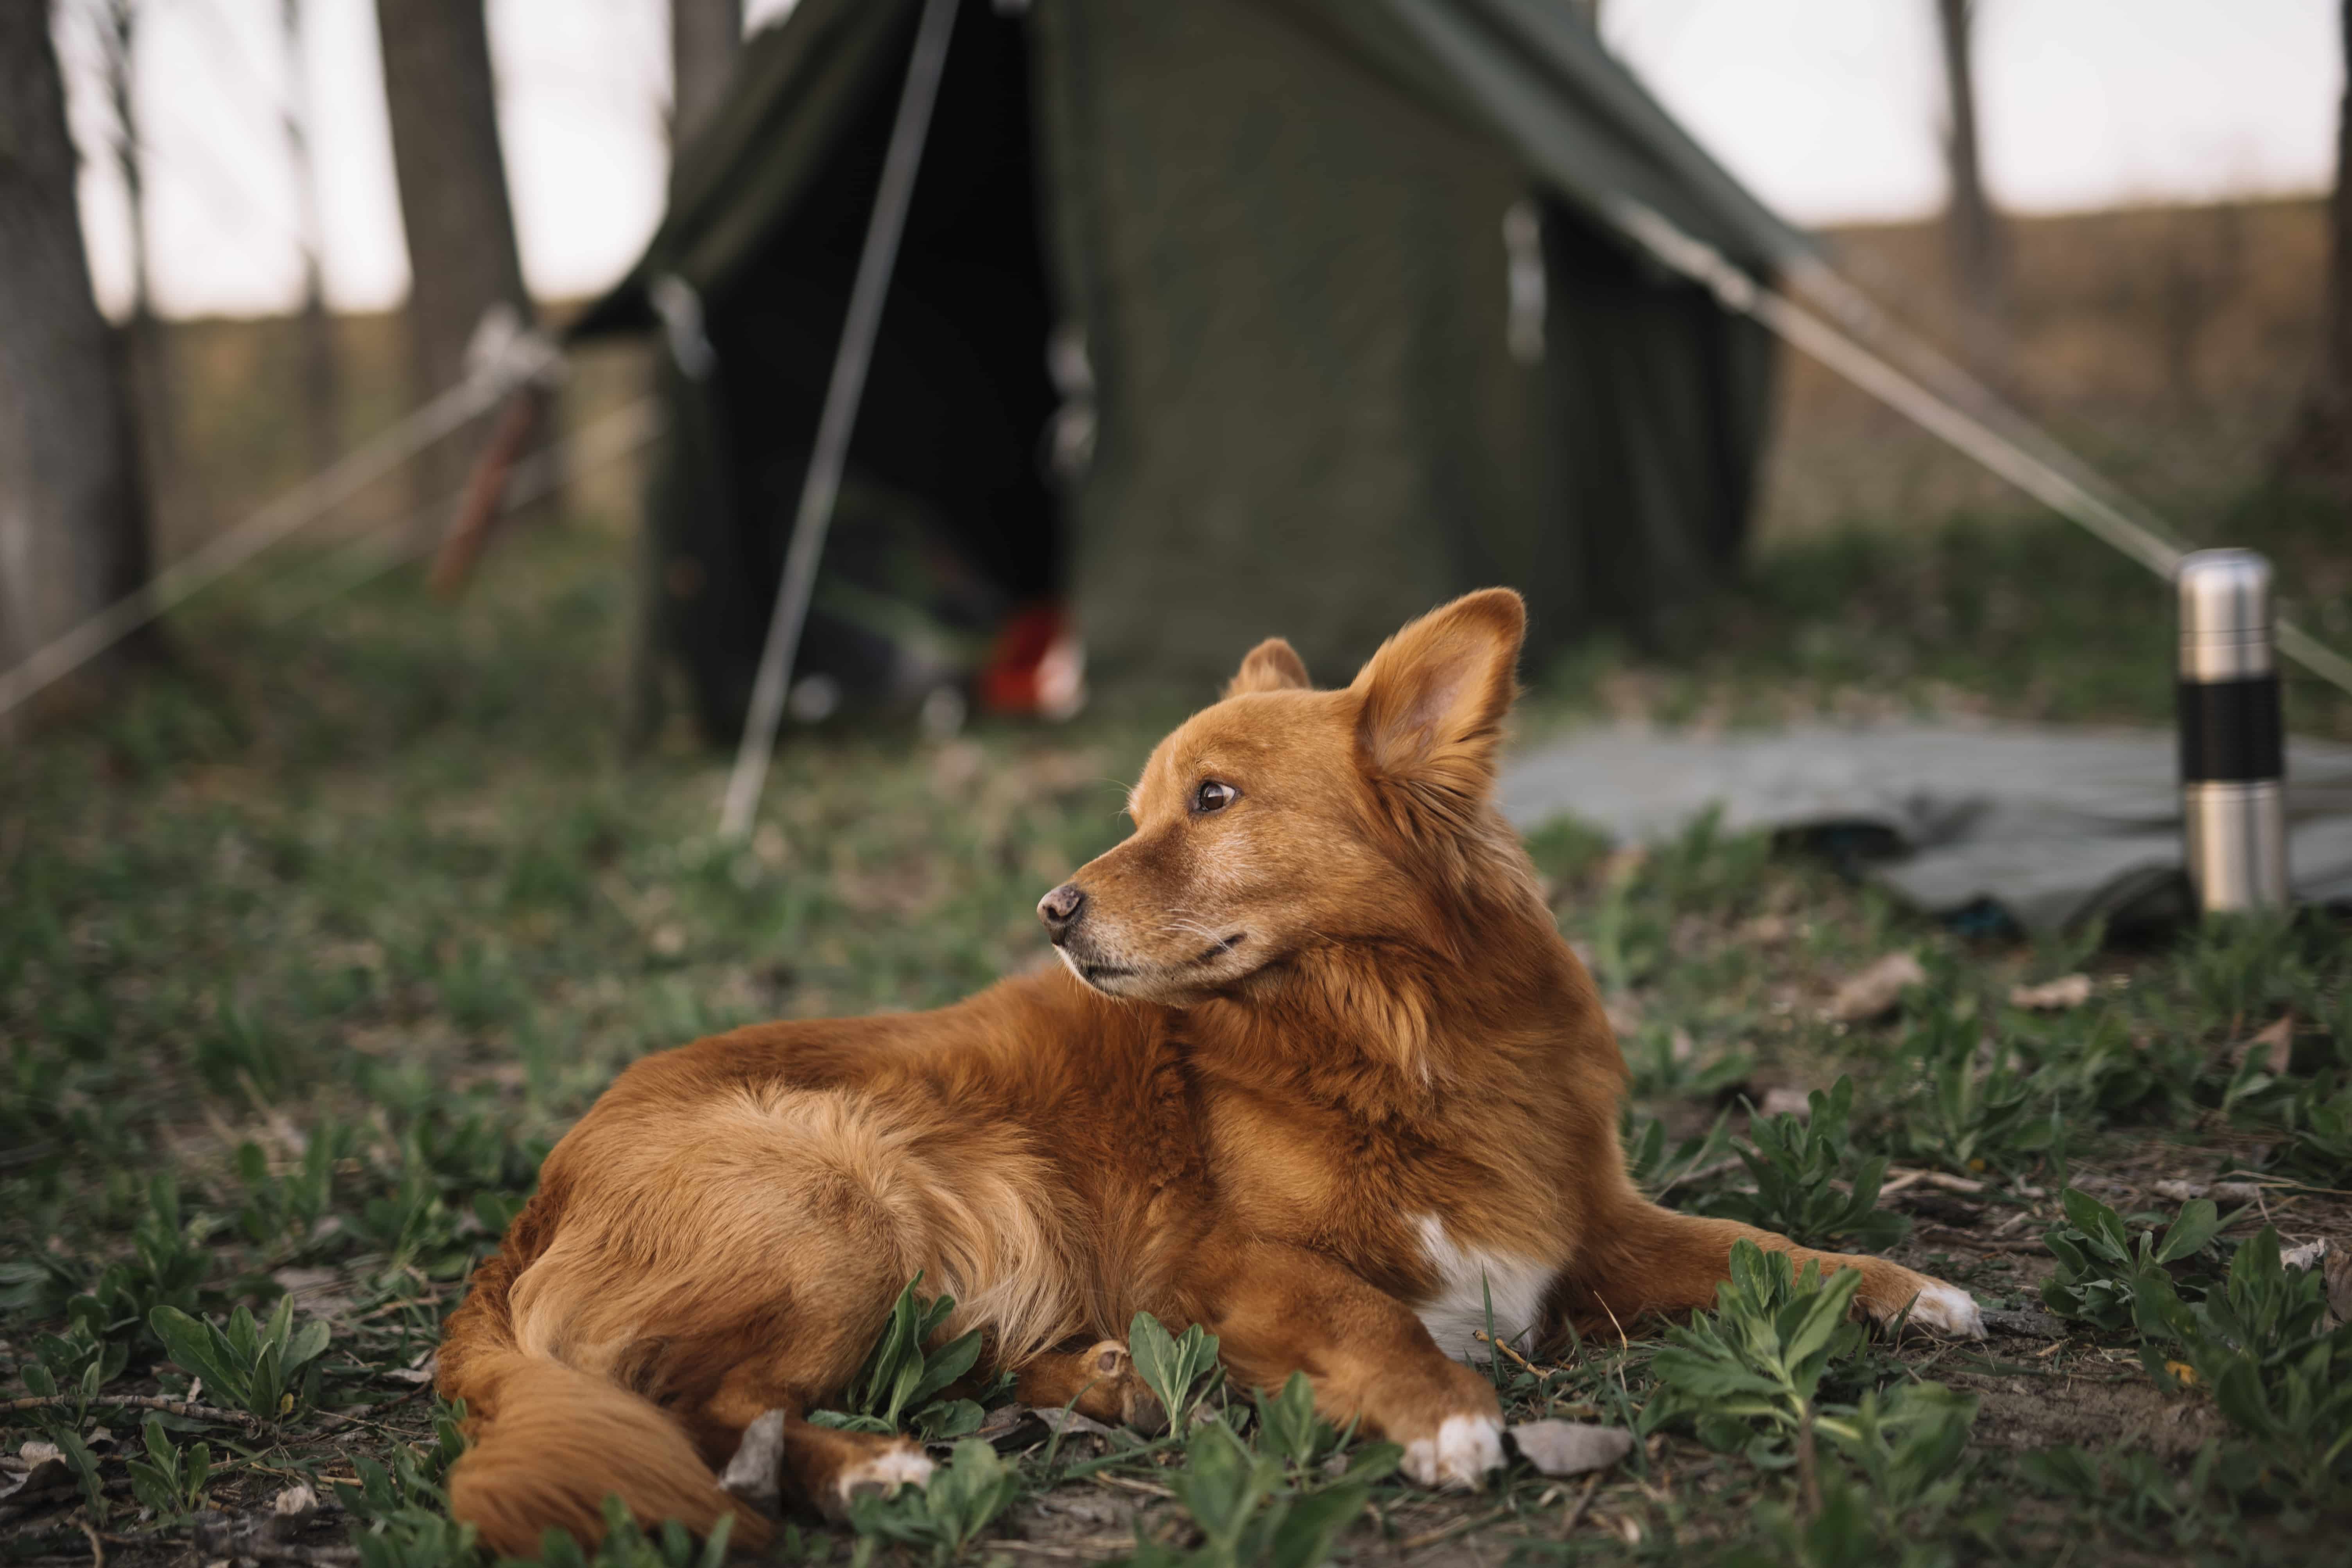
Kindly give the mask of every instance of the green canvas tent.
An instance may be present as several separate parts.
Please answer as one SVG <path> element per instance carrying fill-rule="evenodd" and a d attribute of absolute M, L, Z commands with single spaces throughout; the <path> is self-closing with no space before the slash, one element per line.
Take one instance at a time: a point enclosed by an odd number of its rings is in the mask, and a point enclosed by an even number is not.
<path fill-rule="evenodd" d="M 1259 636 L 1287 635 L 1322 679 L 1339 679 L 1399 622 L 1459 589 L 1504 582 L 1528 595 L 1534 659 L 1599 623 L 1645 629 L 1722 574 L 1741 542 L 1765 421 L 1769 353 L 1760 331 L 1620 241 L 1610 215 L 1643 206 L 1760 275 L 1811 250 L 1696 146 L 1561 0 L 965 0 L 958 15 L 863 401 L 803 668 L 821 658 L 824 616 L 870 626 L 887 618 L 894 573 L 912 560 L 931 585 L 929 616 L 984 635 L 988 616 L 1034 600 L 1070 605 L 1097 674 L 1206 682 Z M 667 437 L 649 497 L 665 640 L 688 664 L 707 729 L 727 734 L 740 724 L 919 9 L 919 0 L 809 0 L 747 43 L 730 99 L 677 160 L 668 215 L 632 274 L 576 325 L 578 335 L 667 324 Z"/>

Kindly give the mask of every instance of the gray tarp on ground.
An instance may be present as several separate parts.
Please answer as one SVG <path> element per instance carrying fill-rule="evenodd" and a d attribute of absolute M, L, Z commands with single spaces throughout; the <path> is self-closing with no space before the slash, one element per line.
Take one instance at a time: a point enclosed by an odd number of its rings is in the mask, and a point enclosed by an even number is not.
<path fill-rule="evenodd" d="M 2170 731 L 1813 725 L 1776 731 L 1705 736 L 1623 730 L 1593 731 L 1518 754 L 1505 768 L 1499 795 L 1507 817 L 1525 833 L 1569 814 L 1624 840 L 1649 841 L 1673 835 L 1714 805 L 1726 830 L 1816 831 L 1852 827 L 1890 834 L 1904 852 L 1869 866 L 1870 877 L 1929 912 L 1949 913 L 1990 901 L 2030 931 L 2047 931 L 2093 916 L 2128 917 L 2178 898 L 2181 863 L 2175 740 Z M 2289 742 L 2290 860 L 2297 896 L 2308 902 L 2352 902 L 2352 746 L 2297 739 Z"/>

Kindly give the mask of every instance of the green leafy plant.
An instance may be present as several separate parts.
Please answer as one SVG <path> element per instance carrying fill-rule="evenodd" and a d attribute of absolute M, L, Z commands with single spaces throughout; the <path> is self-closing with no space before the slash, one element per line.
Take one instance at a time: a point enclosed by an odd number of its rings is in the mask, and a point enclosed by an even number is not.
<path fill-rule="evenodd" d="M 1278 1393 L 1270 1394 L 1261 1388 L 1251 1393 L 1260 1441 L 1276 1458 L 1295 1468 L 1316 1463 L 1338 1447 L 1341 1439 L 1336 1430 L 1316 1414 L 1311 1382 L 1303 1372 L 1294 1372 Z"/>
<path fill-rule="evenodd" d="M 289 1258 L 304 1256 L 316 1247 L 319 1225 L 332 1210 L 336 1163 L 350 1155 L 354 1140 L 350 1130 L 324 1120 L 311 1128 L 299 1160 L 282 1175 L 271 1172 L 267 1155 L 257 1143 L 247 1141 L 237 1148 L 235 1165 L 247 1194 L 238 1216 L 239 1229 L 256 1245 L 271 1247 Z"/>
<path fill-rule="evenodd" d="M 1737 1050 L 1704 1057 L 1685 1032 L 1655 1022 L 1641 1025 L 1624 1044 L 1623 1053 L 1632 1078 L 1628 1091 L 1633 1098 L 1645 1101 L 1671 1098 L 1710 1100 L 1743 1082 L 1756 1067 L 1753 1055 Z"/>
<path fill-rule="evenodd" d="M 1832 1363 L 1859 1350 L 1864 1331 L 1846 1316 L 1862 1275 L 1843 1268 L 1824 1276 L 1815 1260 L 1794 1271 L 1788 1255 L 1742 1239 L 1732 1245 L 1728 1279 L 1718 1285 L 1717 1310 L 1668 1331 L 1669 1342 L 1650 1363 L 1664 1392 L 1643 1412 L 1643 1430 L 1654 1429 L 1665 1420 L 1687 1416 L 1703 1442 L 1721 1451 L 1744 1451 L 1751 1461 L 1774 1468 L 1792 1462 L 1790 1447 L 1800 1431 L 1817 1421 L 1817 1392 Z"/>
<path fill-rule="evenodd" d="M 2352 1479 L 2352 1324 L 2332 1326 L 2324 1280 L 2318 1270 L 2284 1268 L 2275 1232 L 2266 1227 L 2235 1252 L 2225 1282 L 2191 1305 L 2166 1286 L 2149 1289 L 2137 1312 L 2150 1338 L 2141 1353 L 2152 1375 L 2169 1388 L 2179 1384 L 2161 1347 L 2168 1337 L 2225 1416 L 2255 1441 L 2308 1497 L 2325 1498 Z"/>
<path fill-rule="evenodd" d="M 177 1182 L 169 1173 L 158 1173 L 145 1185 L 145 1201 L 132 1229 L 132 1257 L 108 1264 L 93 1277 L 68 1257 L 47 1253 L 33 1254 L 14 1274 L 17 1301 L 28 1309 L 58 1308 L 92 1341 L 107 1344 L 121 1340 L 127 1347 L 148 1352 L 163 1348 L 150 1333 L 147 1318 L 156 1308 L 168 1306 L 185 1312 L 198 1312 L 213 1294 L 207 1288 L 215 1256 L 206 1244 L 212 1226 L 208 1218 L 184 1218 Z"/>
<path fill-rule="evenodd" d="M 338 1502 L 355 1520 L 351 1538 L 363 1568 L 451 1568 L 477 1561 L 474 1527 L 449 1519 L 443 1478 L 466 1445 L 460 1428 L 465 1408 L 461 1403 L 436 1405 L 431 1446 L 397 1445 L 390 1451 L 388 1466 L 364 1454 L 352 1457 L 357 1484 L 334 1482 L 331 1489 Z"/>
<path fill-rule="evenodd" d="M 667 1520 L 650 1533 L 641 1527 L 619 1498 L 608 1496 L 602 1506 L 606 1531 L 593 1552 L 584 1550 L 568 1532 L 551 1529 L 543 1538 L 540 1559 L 542 1568 L 721 1568 L 727 1561 L 727 1544 L 733 1527 L 733 1516 L 724 1517 L 698 1546 L 680 1523 Z"/>
<path fill-rule="evenodd" d="M 267 1324 L 259 1324 L 242 1304 L 232 1313 L 226 1330 L 170 1307 L 158 1307 L 151 1316 L 151 1326 L 179 1366 L 203 1378 L 215 1397 L 268 1423 L 285 1421 L 316 1405 L 319 1358 L 327 1347 L 331 1334 L 326 1323 L 315 1320 L 294 1327 L 291 1297 L 282 1297 Z"/>
<path fill-rule="evenodd" d="M 150 1414 L 141 1429 L 145 1458 L 129 1461 L 128 1470 L 135 1497 L 164 1521 L 176 1521 L 203 1509 L 213 1459 L 209 1445 L 199 1439 L 184 1451 L 175 1445 L 159 1415 Z"/>
<path fill-rule="evenodd" d="M 967 1437 L 956 1444 L 948 1462 L 934 1472 L 922 1490 L 905 1489 L 889 1497 L 862 1497 L 852 1503 L 851 1523 L 860 1536 L 925 1550 L 935 1565 L 961 1558 L 974 1539 L 1021 1494 L 1021 1478 L 985 1440 Z"/>
<path fill-rule="evenodd" d="M 1735 1547 L 1721 1559 L 1726 1568 L 1941 1568 L 1958 1560 L 1951 1542 L 1906 1531 L 1900 1520 L 1891 1520 L 1864 1484 L 1832 1469 L 1822 1476 L 1819 1508 L 1809 1514 L 1778 1502 L 1763 1504 L 1757 1511 L 1757 1539 Z"/>
<path fill-rule="evenodd" d="M 1810 1116 L 1755 1117 L 1749 1129 L 1753 1148 L 1735 1150 L 1755 1184 L 1754 1193 L 1728 1191 L 1711 1197 L 1706 1209 L 1811 1244 L 1848 1239 L 1873 1250 L 1891 1245 L 1907 1232 L 1907 1219 L 1875 1206 L 1887 1163 L 1885 1157 L 1858 1158 L 1848 1134 L 1854 1090 L 1851 1077 L 1841 1076 L 1827 1094 L 1816 1089 L 1809 1096 Z"/>
<path fill-rule="evenodd" d="M 1669 1152 L 1667 1130 L 1662 1119 L 1637 1115 L 1629 1104 L 1621 1115 L 1621 1140 L 1625 1151 L 1628 1173 L 1636 1184 L 1654 1194 L 1664 1194 L 1727 1157 L 1730 1148 L 1727 1110 L 1719 1115 L 1705 1134 L 1681 1140 Z"/>
<path fill-rule="evenodd" d="M 898 1433 L 911 1426 L 930 1440 L 947 1440 L 977 1429 L 984 1415 L 981 1403 L 968 1398 L 941 1398 L 945 1391 L 971 1371 L 981 1353 L 983 1335 L 977 1329 L 934 1349 L 929 1343 L 955 1309 L 954 1299 L 943 1295 L 925 1301 L 917 1295 L 920 1273 L 901 1289 L 865 1363 L 844 1395 L 845 1409 L 813 1413 L 808 1419 L 816 1424 L 878 1433 Z"/>
<path fill-rule="evenodd" d="M 1208 1419 L 1194 1427 L 1185 1447 L 1185 1465 L 1166 1478 L 1202 1536 L 1199 1546 L 1183 1552 L 1158 1542 L 1141 1542 L 1129 1563 L 1139 1568 L 1310 1568 L 1327 1559 L 1336 1535 L 1364 1510 L 1372 1482 L 1394 1468 L 1402 1451 L 1384 1444 L 1359 1453 L 1344 1474 L 1318 1487 L 1312 1481 L 1320 1472 L 1288 1470 L 1282 1458 L 1253 1452 L 1223 1419 Z"/>
<path fill-rule="evenodd" d="M 18 1367 L 19 1378 L 32 1394 L 51 1399 L 62 1394 L 71 1397 L 70 1424 L 78 1426 L 86 1419 L 88 1408 L 99 1396 L 101 1390 L 125 1369 L 129 1356 L 128 1343 L 100 1338 L 91 1329 L 88 1314 L 75 1317 L 64 1333 L 37 1333 L 31 1341 L 34 1358 Z"/>
<path fill-rule="evenodd" d="M 1219 1341 L 1197 1324 L 1188 1326 L 1181 1336 L 1171 1337 L 1154 1316 L 1139 1310 L 1131 1321 L 1127 1344 L 1137 1371 L 1160 1402 L 1172 1432 L 1181 1432 L 1195 1405 L 1208 1393 L 1220 1371 L 1217 1363 Z"/>
<path fill-rule="evenodd" d="M 1832 1415 L 1818 1424 L 1868 1482 L 1872 1507 L 1881 1510 L 1890 1527 L 1922 1512 L 1938 1515 L 1959 1501 L 1965 1484 L 1962 1457 L 1979 1406 L 1976 1398 L 1941 1384 L 1924 1380 L 1899 1384 L 1885 1394 L 1865 1390 L 1850 1416 Z"/>
<path fill-rule="evenodd" d="M 2061 1195 L 2066 1221 L 2045 1233 L 2043 1241 L 2058 1260 L 2057 1268 L 2042 1288 L 2042 1302 L 2056 1315 L 2114 1333 L 2130 1327 L 2151 1301 L 2151 1290 L 2168 1295 L 2184 1287 L 2200 1297 L 2203 1287 L 2184 1265 L 2203 1258 L 2225 1225 L 2212 1201 L 2201 1198 L 2185 1205 L 2160 1237 L 2145 1229 L 2135 1234 L 2116 1211 L 2078 1189 L 2069 1188 Z"/>
<path fill-rule="evenodd" d="M 2322 1182 L 2333 1182 L 2352 1166 L 2352 1080 L 2335 1085 L 2332 1092 L 2324 1092 L 2321 1079 L 2299 1081 L 2279 1102 L 2274 1112 L 2289 1136 L 2283 1152 L 2283 1163 Z"/>
<path fill-rule="evenodd" d="M 2032 1451 L 2017 1456 L 2015 1471 L 2031 1489 L 2063 1502 L 2079 1514 L 2087 1512 L 2136 1547 L 2180 1552 L 2236 1539 L 2241 1529 L 2224 1489 L 2215 1484 L 2226 1457 L 2221 1446 L 2207 1444 L 2192 1457 L 2185 1479 L 2153 1454 L 2126 1450 L 2096 1455 L 2071 1446 Z"/>
<path fill-rule="evenodd" d="M 2054 1100 L 2040 1103 L 2008 1037 L 1988 1037 L 1976 1010 L 1946 994 L 1932 994 L 1913 1010 L 1902 1049 L 1914 1064 L 1919 1086 L 1896 1125 L 1896 1146 L 1911 1159 L 1958 1173 L 2011 1168 L 2062 1144 L 2064 1125 Z"/>

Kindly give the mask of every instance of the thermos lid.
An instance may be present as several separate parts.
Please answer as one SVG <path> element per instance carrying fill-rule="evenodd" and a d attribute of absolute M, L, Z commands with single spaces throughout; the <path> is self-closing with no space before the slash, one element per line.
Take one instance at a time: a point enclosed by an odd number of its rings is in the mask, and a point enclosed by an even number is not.
<path fill-rule="evenodd" d="M 2270 675 L 2275 668 L 2273 646 L 2271 564 L 2260 552 L 2242 549 L 2212 549 L 2184 555 L 2175 572 L 2179 601 L 2179 675 L 2185 680 L 2209 682 Z"/>

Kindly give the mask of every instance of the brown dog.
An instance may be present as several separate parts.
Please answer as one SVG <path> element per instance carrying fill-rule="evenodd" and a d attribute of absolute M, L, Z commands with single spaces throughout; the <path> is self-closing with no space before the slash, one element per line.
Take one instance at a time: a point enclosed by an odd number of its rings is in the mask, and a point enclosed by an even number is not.
<path fill-rule="evenodd" d="M 1252 650 L 1223 697 L 1160 744 L 1129 801 L 1134 833 L 1039 905 L 1066 968 L 1012 979 L 930 1014 L 751 1026 L 637 1062 L 549 1155 L 540 1189 L 447 1326 L 438 1384 L 470 1407 L 475 1444 L 452 1473 L 453 1509 L 500 1552 L 531 1552 L 548 1525 L 595 1537 L 603 1497 L 703 1530 L 736 1511 L 735 1542 L 756 1544 L 768 1530 L 714 1479 L 755 1417 L 784 1411 L 783 1489 L 834 1512 L 856 1492 L 921 1479 L 930 1467 L 912 1442 L 815 1427 L 800 1419 L 845 1388 L 901 1286 L 916 1273 L 959 1302 L 947 1333 L 985 1329 L 993 1364 L 1017 1372 L 1024 1397 L 1131 1419 L 1149 1403 L 1115 1339 L 1138 1309 L 1214 1332 L 1240 1384 L 1272 1386 L 1304 1370 L 1323 1414 L 1403 1444 L 1407 1473 L 1425 1485 L 1475 1487 L 1502 1460 L 1498 1405 L 1489 1383 L 1458 1360 L 1486 1310 L 1512 1338 L 1565 1321 L 1597 1327 L 1710 1304 L 1735 1238 L 1814 1257 L 1750 1227 L 1658 1209 L 1630 1184 L 1615 1131 L 1624 1067 L 1589 978 L 1556 930 L 1523 850 L 1489 800 L 1524 622 L 1517 595 L 1493 589 L 1452 603 L 1391 638 L 1346 690 L 1316 691 L 1286 643 Z M 1877 1258 L 1833 1258 L 1862 1272 L 1861 1306 L 1958 1335 L 1982 1333 L 1968 1294 Z"/>

